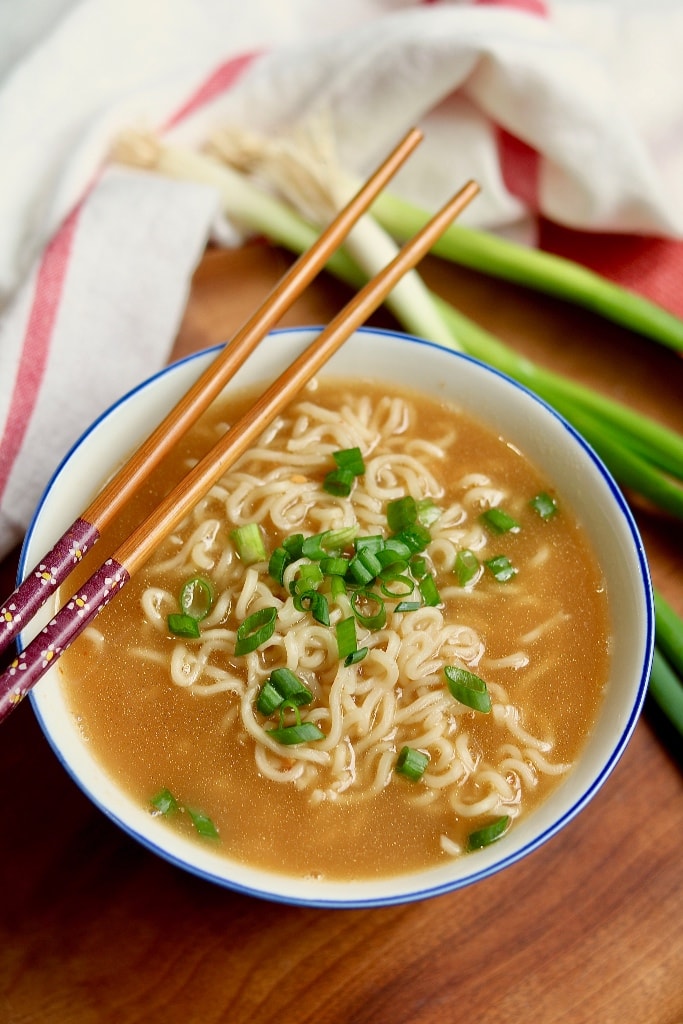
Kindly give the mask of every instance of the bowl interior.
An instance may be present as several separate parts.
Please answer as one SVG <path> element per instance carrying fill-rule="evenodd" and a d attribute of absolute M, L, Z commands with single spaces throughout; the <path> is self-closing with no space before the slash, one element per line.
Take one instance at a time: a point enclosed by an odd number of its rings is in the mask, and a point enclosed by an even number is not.
<path fill-rule="evenodd" d="M 58 665 L 33 689 L 32 701 L 43 730 L 66 769 L 103 812 L 150 849 L 173 862 L 212 881 L 267 898 L 319 906 L 373 906 L 424 898 L 468 884 L 518 860 L 552 836 L 588 802 L 613 769 L 636 723 L 646 689 L 653 644 L 653 610 L 648 571 L 641 541 L 623 496 L 596 455 L 564 420 L 514 382 L 469 358 L 397 333 L 362 329 L 350 339 L 322 372 L 327 375 L 361 376 L 418 389 L 468 410 L 491 424 L 555 482 L 558 492 L 575 509 L 601 559 L 608 587 L 614 636 L 611 674 L 599 718 L 574 771 L 536 811 L 522 819 L 503 840 L 475 854 L 424 872 L 361 882 L 311 882 L 260 871 L 222 857 L 164 829 L 124 794 L 100 767 L 66 707 L 58 683 Z M 171 366 L 124 397 L 95 423 L 63 461 L 43 496 L 28 532 L 20 560 L 20 574 L 24 576 L 76 518 L 91 497 L 92 488 L 144 438 L 214 357 L 213 349 Z M 315 336 L 315 329 L 274 331 L 237 375 L 231 388 L 272 381 Z"/>

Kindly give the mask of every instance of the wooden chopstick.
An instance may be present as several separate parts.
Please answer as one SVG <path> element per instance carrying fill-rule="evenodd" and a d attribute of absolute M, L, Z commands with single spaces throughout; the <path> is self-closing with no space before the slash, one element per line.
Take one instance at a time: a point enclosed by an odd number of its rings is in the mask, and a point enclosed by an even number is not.
<path fill-rule="evenodd" d="M 263 338 L 322 269 L 334 251 L 340 246 L 355 223 L 424 137 L 418 128 L 410 130 L 308 250 L 296 261 L 262 304 L 175 406 L 44 557 L 0 608 L 0 653 L 5 649 L 67 578 L 87 550 L 97 542 L 103 530 L 116 516 L 153 469 L 214 399 Z"/>
<path fill-rule="evenodd" d="M 158 543 L 179 523 L 198 501 L 260 434 L 268 424 L 300 390 L 365 319 L 376 309 L 399 279 L 423 257 L 446 228 L 480 190 L 476 182 L 468 182 L 432 219 L 414 238 L 405 244 L 394 259 L 363 288 L 315 339 L 312 343 L 274 382 L 246 414 L 222 436 L 218 442 L 79 590 L 77 603 L 73 600 L 68 602 L 0 677 L 0 722 L 4 719 L 68 646 L 123 587 L 148 558 Z"/>

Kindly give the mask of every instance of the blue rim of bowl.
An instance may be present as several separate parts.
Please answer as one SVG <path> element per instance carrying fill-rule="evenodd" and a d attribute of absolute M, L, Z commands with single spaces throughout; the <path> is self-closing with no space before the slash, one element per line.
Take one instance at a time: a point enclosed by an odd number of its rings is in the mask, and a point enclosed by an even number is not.
<path fill-rule="evenodd" d="M 32 707 L 41 728 L 60 763 L 78 786 L 104 815 L 149 851 L 175 866 L 197 877 L 238 894 L 288 905 L 326 909 L 367 909 L 406 904 L 444 895 L 483 880 L 520 861 L 560 832 L 592 799 L 608 779 L 623 754 L 637 723 L 646 696 L 654 649 L 654 605 L 649 569 L 641 537 L 627 502 L 611 473 L 586 439 L 556 410 L 536 394 L 513 378 L 471 356 L 409 334 L 385 329 L 361 327 L 355 333 L 379 334 L 404 343 L 417 344 L 475 364 L 521 391 L 546 409 L 574 439 L 594 464 L 607 486 L 628 527 L 637 555 L 641 587 L 645 600 L 646 617 L 644 658 L 635 700 L 620 736 L 603 768 L 581 795 L 563 815 L 522 847 L 465 877 L 423 888 L 377 897 L 331 899 L 292 896 L 234 882 L 187 862 L 141 834 L 104 805 L 89 789 L 86 783 L 71 770 L 41 713 L 34 695 L 30 695 Z M 27 550 L 33 531 L 54 483 L 73 454 L 93 431 L 122 405 L 180 367 L 204 358 L 222 348 L 222 343 L 189 355 L 164 368 L 131 389 L 94 420 L 67 452 L 50 478 L 28 527 L 20 554 L 17 575 L 19 581 L 30 566 L 26 565 Z M 318 331 L 319 326 L 283 328 L 272 331 L 273 336 Z M 411 875 L 398 876 L 406 881 Z"/>

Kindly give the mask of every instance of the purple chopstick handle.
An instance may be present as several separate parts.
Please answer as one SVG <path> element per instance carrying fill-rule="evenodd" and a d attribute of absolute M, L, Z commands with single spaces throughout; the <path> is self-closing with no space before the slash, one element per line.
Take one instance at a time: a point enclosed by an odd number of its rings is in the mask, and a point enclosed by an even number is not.
<path fill-rule="evenodd" d="M 14 660 L 0 677 L 0 721 L 6 718 L 32 687 L 55 662 L 64 651 L 129 580 L 129 573 L 114 559 L 109 559 L 90 578 L 70 600 Z"/>
<path fill-rule="evenodd" d="M 29 574 L 0 609 L 0 652 L 5 650 L 46 601 L 50 599 L 56 590 L 80 561 L 87 550 L 99 540 L 99 533 L 95 527 L 84 519 L 78 518 L 63 535 L 53 548 Z"/>

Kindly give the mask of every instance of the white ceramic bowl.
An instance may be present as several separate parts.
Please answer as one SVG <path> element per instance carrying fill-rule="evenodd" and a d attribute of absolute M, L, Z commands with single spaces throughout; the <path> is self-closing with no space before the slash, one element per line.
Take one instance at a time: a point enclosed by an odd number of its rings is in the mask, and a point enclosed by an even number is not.
<path fill-rule="evenodd" d="M 491 423 L 545 472 L 577 512 L 601 557 L 610 599 L 614 633 L 612 671 L 600 715 L 577 766 L 538 810 L 521 820 L 501 841 L 471 855 L 423 872 L 360 882 L 314 882 L 278 875 L 227 860 L 212 850 L 173 834 L 125 795 L 98 765 L 66 708 L 54 668 L 33 690 L 32 701 L 43 730 L 66 769 L 101 810 L 146 847 L 179 866 L 213 882 L 249 894 L 296 904 L 332 907 L 369 907 L 412 901 L 447 892 L 490 875 L 528 855 L 560 830 L 584 807 L 610 775 L 634 729 L 645 694 L 652 653 L 654 632 L 651 588 L 643 547 L 626 502 L 610 475 L 587 443 L 558 415 L 516 383 L 476 361 L 413 338 L 389 332 L 361 330 L 350 339 L 323 372 L 347 376 L 361 371 L 387 384 L 406 385 L 455 402 Z M 58 468 L 37 510 L 21 553 L 20 574 L 28 572 L 88 503 L 87 483 L 101 479 L 104 466 L 114 466 L 147 434 L 214 356 L 211 350 L 189 358 L 157 374 L 122 399 L 94 423 Z M 234 379 L 237 385 L 270 381 L 313 338 L 313 329 L 275 331 Z"/>

